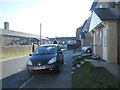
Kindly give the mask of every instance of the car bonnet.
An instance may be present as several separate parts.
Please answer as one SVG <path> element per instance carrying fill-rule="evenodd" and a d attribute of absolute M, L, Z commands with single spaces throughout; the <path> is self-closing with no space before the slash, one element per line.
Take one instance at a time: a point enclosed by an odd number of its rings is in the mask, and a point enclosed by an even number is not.
<path fill-rule="evenodd" d="M 51 59 L 57 56 L 56 54 L 49 54 L 45 55 L 38 55 L 32 56 L 29 58 L 32 62 L 33 63 L 46 63 Z"/>

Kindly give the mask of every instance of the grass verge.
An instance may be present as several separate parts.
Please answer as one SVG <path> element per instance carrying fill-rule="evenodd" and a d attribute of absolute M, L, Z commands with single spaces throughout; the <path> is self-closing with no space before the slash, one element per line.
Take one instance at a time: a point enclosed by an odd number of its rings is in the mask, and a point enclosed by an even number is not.
<path fill-rule="evenodd" d="M 72 88 L 117 88 L 119 87 L 120 89 L 119 85 L 120 81 L 117 81 L 119 80 L 108 71 L 104 68 L 102 67 L 95 67 L 89 62 L 85 62 L 85 63 L 80 66 L 80 67 L 76 69 L 72 75 Z"/>
<path fill-rule="evenodd" d="M 18 57 L 28 55 L 30 53 L 32 53 L 32 46 L 30 45 L 25 45 L 27 46 L 23 45 L 17 45 L 15 46 L 2 46 L 2 48 L 0 56 L 0 60 L 4 61 L 9 60 L 9 59 Z"/>

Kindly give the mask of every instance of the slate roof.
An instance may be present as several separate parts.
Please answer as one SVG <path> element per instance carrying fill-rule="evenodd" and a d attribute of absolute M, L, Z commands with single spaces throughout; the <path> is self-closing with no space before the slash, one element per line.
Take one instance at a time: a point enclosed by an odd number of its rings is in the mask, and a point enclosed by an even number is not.
<path fill-rule="evenodd" d="M 110 8 L 98 8 L 94 9 L 94 11 L 98 16 L 101 20 L 117 20 L 117 18 L 118 20 L 117 15 L 113 14 L 109 9 Z"/>
<path fill-rule="evenodd" d="M 0 35 L 7 35 L 11 36 L 24 37 L 35 38 L 39 39 L 39 35 L 32 34 L 21 32 L 10 30 L 4 29 L 0 29 Z M 42 39 L 48 39 L 46 37 L 42 37 Z"/>
<path fill-rule="evenodd" d="M 83 32 L 87 32 L 89 29 L 91 18 L 90 16 L 84 23 L 82 27 L 82 30 Z"/>
<path fill-rule="evenodd" d="M 78 33 L 82 32 L 82 30 L 83 26 L 82 26 L 78 28 L 77 29 Z"/>
<path fill-rule="evenodd" d="M 94 10 L 98 2 L 95 1 L 97 0 L 94 0 L 93 4 L 91 6 L 90 10 Z"/>
<path fill-rule="evenodd" d="M 56 39 L 57 40 L 76 40 L 76 37 L 58 37 L 54 38 L 49 38 L 50 41 L 52 41 Z"/>

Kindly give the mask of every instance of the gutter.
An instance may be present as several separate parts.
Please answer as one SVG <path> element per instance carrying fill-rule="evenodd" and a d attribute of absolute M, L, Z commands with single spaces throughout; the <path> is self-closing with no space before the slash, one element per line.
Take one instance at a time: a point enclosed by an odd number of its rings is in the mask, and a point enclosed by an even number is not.
<path fill-rule="evenodd" d="M 118 38 L 118 58 L 116 59 L 118 59 L 117 63 L 120 64 L 120 60 L 119 62 L 120 58 L 119 54 L 120 56 L 120 40 L 119 42 L 120 37 L 120 33 L 119 29 L 120 31 L 120 25 L 119 27 L 120 24 L 119 23 L 120 19 L 119 21 L 120 17 L 119 19 L 120 15 L 120 10 L 119 12 L 120 6 L 120 0 L 118 3 L 118 17 L 117 22 L 117 26 L 118 30 L 117 28 L 118 36 L 117 34 Z"/>

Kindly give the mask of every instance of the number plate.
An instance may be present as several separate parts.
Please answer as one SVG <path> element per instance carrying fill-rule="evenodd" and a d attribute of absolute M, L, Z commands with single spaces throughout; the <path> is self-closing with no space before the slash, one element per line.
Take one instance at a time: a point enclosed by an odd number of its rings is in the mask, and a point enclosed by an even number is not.
<path fill-rule="evenodd" d="M 45 69 L 45 66 L 40 66 L 42 67 L 34 67 L 34 70 L 38 70 Z"/>

